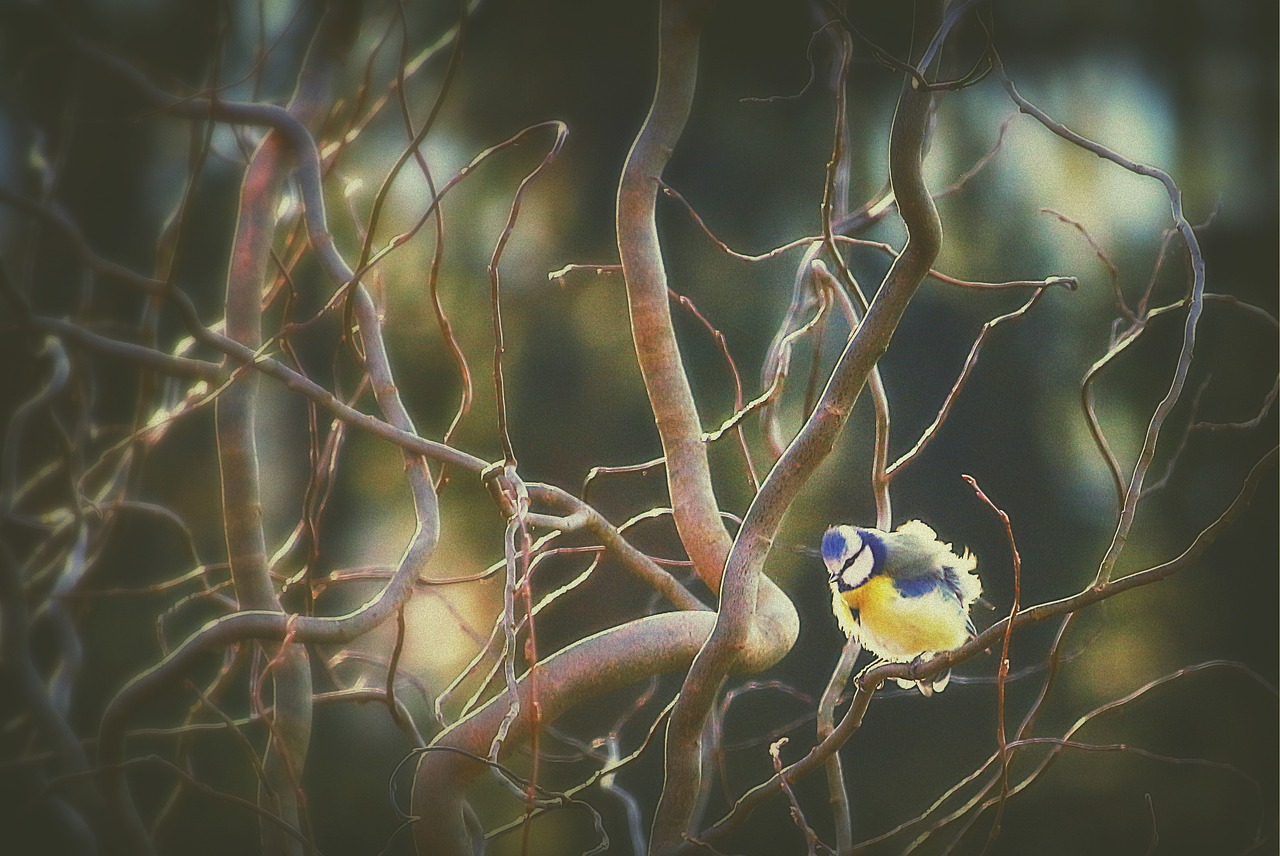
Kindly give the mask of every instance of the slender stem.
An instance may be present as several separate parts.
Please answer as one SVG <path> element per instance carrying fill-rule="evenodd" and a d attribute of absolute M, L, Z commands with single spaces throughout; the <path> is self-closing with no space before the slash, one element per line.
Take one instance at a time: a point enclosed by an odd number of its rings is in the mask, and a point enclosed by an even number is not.
<path fill-rule="evenodd" d="M 1009 95 L 1022 112 L 1031 116 L 1056 135 L 1073 144 L 1138 175 L 1155 179 L 1163 185 L 1169 197 L 1172 217 L 1188 248 L 1193 276 L 1179 356 L 1170 386 L 1153 413 L 1144 436 L 1142 447 L 1127 485 L 1112 541 L 1098 569 L 1095 581 L 1104 582 L 1111 578 L 1115 566 L 1127 543 L 1143 490 L 1143 482 L 1153 459 L 1162 426 L 1182 395 L 1194 351 L 1199 321 L 1204 306 L 1205 266 L 1197 236 L 1183 212 L 1182 191 L 1167 172 L 1131 160 L 1100 144 L 1087 139 L 1054 120 L 1020 95 L 1007 75 L 1002 63 L 993 53 L 995 72 Z"/>
<path fill-rule="evenodd" d="M 1006 728 L 1005 704 L 1006 700 L 1006 685 L 1010 666 L 1009 651 L 1014 623 L 1021 605 L 1021 559 L 1009 515 L 992 501 L 982 489 L 974 477 L 963 474 L 963 479 L 970 485 L 980 499 L 992 509 L 1002 521 L 1012 556 L 1014 595 L 1001 645 L 1001 651 L 997 674 L 997 743 L 1001 770 L 999 779 L 1000 793 L 999 805 L 984 848 L 984 854 L 998 837 L 1009 791 L 1009 765 L 1010 761 Z"/>
<path fill-rule="evenodd" d="M 893 526 L 892 502 L 890 488 L 894 469 L 888 465 L 889 438 L 891 422 L 888 397 L 878 365 L 872 369 L 867 384 L 872 399 L 875 422 L 875 435 L 872 458 L 871 475 L 871 486 L 877 509 L 877 527 L 888 532 Z M 857 300 L 857 307 L 836 279 L 819 260 L 813 263 L 814 279 L 825 283 L 840 304 L 849 323 L 851 337 L 856 330 L 867 307 L 867 302 L 859 284 L 850 274 L 848 281 L 849 291 Z"/>
<path fill-rule="evenodd" d="M 992 330 L 1003 323 L 1017 319 L 1029 312 L 1045 293 L 1045 288 L 1040 288 L 1018 309 L 992 319 L 984 324 L 970 349 L 960 373 L 929 426 L 924 430 L 913 446 L 885 469 L 887 478 L 892 479 L 899 471 L 917 458 L 928 444 L 936 437 L 952 410 L 960 394 L 975 368 L 983 345 Z"/>
<path fill-rule="evenodd" d="M 849 681 L 861 650 L 861 645 L 851 637 L 846 643 L 824 690 L 817 712 L 817 736 L 820 741 L 826 740 L 835 730 L 835 708 Z M 853 846 L 852 815 L 847 789 L 844 781 L 843 766 L 838 751 L 833 751 L 824 766 L 826 773 L 830 805 L 836 829 L 836 851 L 839 856 L 849 856 Z"/>

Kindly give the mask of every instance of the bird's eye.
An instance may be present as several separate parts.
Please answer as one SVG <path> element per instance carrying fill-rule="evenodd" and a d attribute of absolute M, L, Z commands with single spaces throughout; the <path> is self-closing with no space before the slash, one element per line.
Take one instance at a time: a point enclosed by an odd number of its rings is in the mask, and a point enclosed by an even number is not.
<path fill-rule="evenodd" d="M 830 527 L 825 533 L 822 540 L 821 551 L 831 579 L 841 578 L 843 572 L 848 566 L 853 557 L 863 551 L 865 542 L 857 527 L 846 525 Z"/>

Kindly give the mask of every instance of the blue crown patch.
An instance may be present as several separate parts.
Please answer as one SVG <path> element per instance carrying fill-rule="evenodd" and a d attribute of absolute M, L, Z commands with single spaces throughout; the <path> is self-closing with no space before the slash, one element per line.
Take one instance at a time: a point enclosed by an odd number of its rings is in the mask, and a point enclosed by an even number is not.
<path fill-rule="evenodd" d="M 847 542 L 843 534 L 837 528 L 832 528 L 824 533 L 821 546 L 821 552 L 824 560 L 831 560 L 835 559 L 844 553 L 847 548 Z"/>

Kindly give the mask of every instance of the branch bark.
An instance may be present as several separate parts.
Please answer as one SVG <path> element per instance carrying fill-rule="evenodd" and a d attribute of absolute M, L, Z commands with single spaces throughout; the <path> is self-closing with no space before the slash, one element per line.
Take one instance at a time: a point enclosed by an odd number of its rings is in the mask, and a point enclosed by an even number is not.
<path fill-rule="evenodd" d="M 916 85 L 914 77 L 904 82 L 893 122 L 890 141 L 890 177 L 908 235 L 902 254 L 894 261 L 864 319 L 841 356 L 815 410 L 769 474 L 747 512 L 727 562 L 715 629 L 696 657 L 671 716 L 667 734 L 665 782 L 654 823 L 651 849 L 659 853 L 679 846 L 690 831 L 691 810 L 701 777 L 697 753 L 693 750 L 713 702 L 729 672 L 747 648 L 748 634 L 756 619 L 756 605 L 763 576 L 762 569 L 786 510 L 819 464 L 826 458 L 879 357 L 884 353 L 904 311 L 938 254 L 942 238 L 941 222 L 922 176 L 923 147 L 932 95 L 928 89 Z M 922 15 L 924 34 L 937 32 L 942 5 L 934 1 Z"/>
<path fill-rule="evenodd" d="M 697 410 L 676 340 L 669 307 L 668 283 L 656 226 L 656 198 L 662 173 L 682 133 L 692 105 L 696 84 L 700 30 L 713 5 L 712 0 L 666 0 L 661 4 L 658 75 L 650 110 L 626 160 L 617 196 L 617 240 L 627 291 L 634 344 L 663 448 L 676 527 L 699 577 L 716 592 L 731 542 L 721 522 Z"/>
<path fill-rule="evenodd" d="M 233 379 L 215 405 L 215 418 L 227 554 L 239 609 L 284 613 L 271 579 L 262 516 L 259 466 L 255 427 L 260 374 L 248 371 Z M 292 154 L 287 138 L 273 130 L 255 151 L 243 180 L 226 290 L 225 334 L 255 352 L 262 346 L 261 294 L 270 265 L 278 205 Z M 300 781 L 310 743 L 313 693 L 310 663 L 305 646 L 285 643 L 267 648 L 274 711 L 263 759 L 264 776 L 259 785 L 258 806 L 295 829 L 304 829 Z M 303 127 L 318 123 L 326 114 L 336 78 L 358 29 L 360 3 L 348 2 L 331 5 L 322 19 L 301 72 L 288 112 Z M 281 832 L 280 825 L 263 820 L 260 827 L 263 852 L 300 856 L 304 843 Z"/>

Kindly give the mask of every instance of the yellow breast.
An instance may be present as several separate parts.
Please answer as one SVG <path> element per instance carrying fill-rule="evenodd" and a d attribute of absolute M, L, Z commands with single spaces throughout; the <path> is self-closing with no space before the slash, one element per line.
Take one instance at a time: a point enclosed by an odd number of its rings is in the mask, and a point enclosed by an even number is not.
<path fill-rule="evenodd" d="M 854 630 L 865 648 L 887 660 L 908 661 L 922 654 L 947 651 L 962 646 L 968 637 L 964 609 L 957 600 L 939 589 L 916 597 L 904 598 L 887 576 L 874 576 L 859 588 L 837 595 L 846 608 L 858 612 L 857 626 Z"/>

